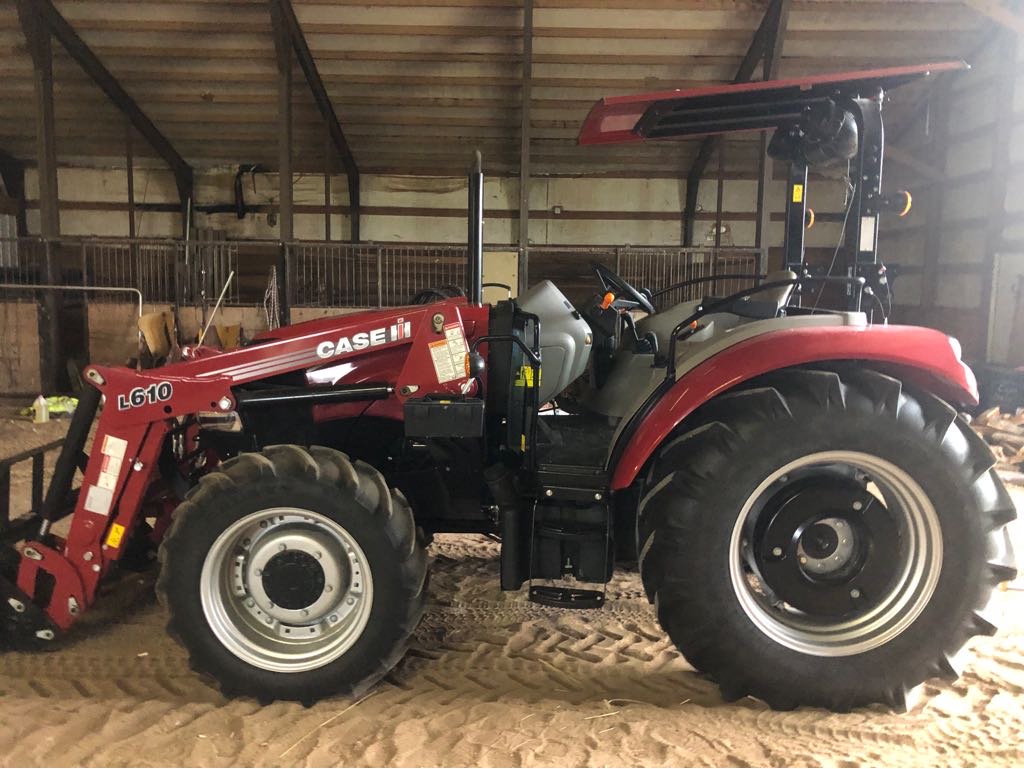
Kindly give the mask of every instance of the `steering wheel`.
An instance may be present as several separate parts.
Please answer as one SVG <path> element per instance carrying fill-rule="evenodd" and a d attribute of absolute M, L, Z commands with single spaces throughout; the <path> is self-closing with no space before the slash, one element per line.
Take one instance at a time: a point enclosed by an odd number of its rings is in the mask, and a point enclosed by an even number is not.
<path fill-rule="evenodd" d="M 620 276 L 600 263 L 593 261 L 591 266 L 598 278 L 605 292 L 610 291 L 616 295 L 633 303 L 645 312 L 652 315 L 657 313 L 649 296 L 633 287 Z"/>

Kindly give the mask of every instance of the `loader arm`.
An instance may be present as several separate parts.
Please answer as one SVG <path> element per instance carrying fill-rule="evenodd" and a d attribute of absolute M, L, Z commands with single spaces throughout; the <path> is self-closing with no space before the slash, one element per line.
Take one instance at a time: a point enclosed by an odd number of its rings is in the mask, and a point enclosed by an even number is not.
<path fill-rule="evenodd" d="M 453 327 L 470 340 L 487 332 L 487 309 L 468 305 L 463 298 L 426 306 L 386 309 L 300 324 L 266 335 L 255 344 L 226 354 L 199 347 L 189 360 L 143 372 L 117 367 L 91 366 L 84 371 L 86 384 L 103 398 L 79 494 L 69 496 L 75 468 L 84 462 L 83 449 L 100 401 L 95 395 L 82 399 L 92 405 L 75 419 L 55 471 L 55 480 L 41 512 L 39 537 L 22 544 L 16 574 L 0 575 L 0 632 L 37 645 L 52 640 L 57 632 L 67 630 L 94 600 L 98 585 L 123 553 L 135 528 L 144 517 L 157 517 L 159 531 L 179 500 L 163 485 L 158 466 L 171 432 L 179 444 L 175 460 L 182 461 L 195 452 L 194 416 L 201 413 L 228 414 L 247 407 L 266 407 L 268 399 L 302 400 L 312 405 L 350 401 L 380 402 L 384 412 L 400 415 L 403 401 L 415 392 L 458 394 L 467 379 L 461 371 L 443 381 L 432 359 L 430 344 L 445 344 Z M 316 385 L 315 377 L 306 377 L 310 387 L 246 390 L 244 385 L 286 374 L 351 362 L 345 382 Z M 368 384 L 360 370 L 360 360 L 372 353 L 392 353 L 396 362 L 385 381 Z M 50 525 L 69 514 L 73 517 L 66 538 L 55 536 Z"/>

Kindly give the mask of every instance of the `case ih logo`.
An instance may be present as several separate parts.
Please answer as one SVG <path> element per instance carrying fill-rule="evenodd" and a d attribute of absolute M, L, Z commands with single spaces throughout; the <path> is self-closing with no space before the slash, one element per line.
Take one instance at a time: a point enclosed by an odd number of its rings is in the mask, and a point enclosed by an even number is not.
<path fill-rule="evenodd" d="M 411 337 L 411 323 L 400 317 L 393 326 L 385 328 L 380 328 L 354 334 L 351 338 L 343 336 L 337 342 L 327 341 L 321 342 L 316 349 L 317 355 L 321 358 L 327 358 L 407 338 Z"/>

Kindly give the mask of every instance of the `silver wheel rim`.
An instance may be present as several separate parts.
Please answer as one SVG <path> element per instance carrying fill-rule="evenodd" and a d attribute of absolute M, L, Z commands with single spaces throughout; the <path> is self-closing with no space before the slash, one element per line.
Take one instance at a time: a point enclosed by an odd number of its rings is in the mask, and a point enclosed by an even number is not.
<path fill-rule="evenodd" d="M 354 537 L 338 523 L 318 513 L 298 508 L 280 507 L 257 511 L 233 523 L 218 537 L 205 558 L 201 576 L 200 597 L 205 617 L 218 641 L 235 656 L 256 667 L 273 672 L 302 672 L 322 667 L 346 653 L 361 636 L 367 624 L 373 601 L 373 581 L 367 558 Z M 267 576 L 284 555 L 303 564 L 313 586 L 297 603 L 274 598 L 281 595 L 281 585 L 267 586 Z"/>
<path fill-rule="evenodd" d="M 942 559 L 941 526 L 933 504 L 920 486 L 908 473 L 891 462 L 869 454 L 850 451 L 829 451 L 807 455 L 780 468 L 763 481 L 748 498 L 737 517 L 730 542 L 730 574 L 733 590 L 745 614 L 762 633 L 783 646 L 809 655 L 835 657 L 859 654 L 884 645 L 905 631 L 918 617 L 930 601 L 941 573 Z M 778 483 L 794 473 L 818 467 L 830 468 L 839 466 L 868 479 L 879 493 L 874 494 L 896 520 L 901 531 L 900 558 L 890 590 L 876 601 L 868 611 L 834 621 L 824 621 L 772 601 L 759 584 L 756 569 L 752 568 L 748 538 L 756 505 Z"/>

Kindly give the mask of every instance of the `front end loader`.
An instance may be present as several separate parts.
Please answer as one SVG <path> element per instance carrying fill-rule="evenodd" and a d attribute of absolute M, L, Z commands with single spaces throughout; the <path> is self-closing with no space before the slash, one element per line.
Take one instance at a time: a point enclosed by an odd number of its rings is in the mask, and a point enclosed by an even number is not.
<path fill-rule="evenodd" d="M 993 587 L 1016 574 L 1005 526 L 1016 512 L 993 468 L 993 455 L 957 412 L 977 402 L 976 384 L 954 340 L 935 330 L 887 324 L 887 274 L 877 258 L 878 218 L 904 197 L 881 195 L 882 90 L 959 64 L 945 64 L 602 100 L 587 119 L 580 141 L 591 144 L 735 130 L 776 130 L 771 152 L 791 165 L 784 265 L 738 293 L 717 296 L 715 274 L 663 288 L 659 296 L 697 290 L 702 298 L 669 303 L 595 263 L 595 295 L 578 309 L 548 280 L 493 306 L 481 303 L 480 171 L 470 174 L 471 230 L 468 296 L 429 290 L 410 306 L 362 312 L 270 330 L 235 352 L 186 347 L 183 361 L 144 371 L 93 365 L 84 370 L 86 386 L 41 508 L 13 528 L 0 567 L 0 641 L 11 647 L 51 648 L 97 600 L 98 589 L 133 553 L 159 552 L 157 593 L 195 668 L 216 680 L 226 694 L 307 702 L 366 690 L 398 662 L 424 610 L 430 536 L 445 532 L 478 532 L 501 538 L 500 586 L 551 608 L 599 609 L 615 565 L 638 562 L 643 585 L 667 634 L 695 667 L 718 681 L 726 698 L 753 695 L 780 709 L 806 704 L 842 710 L 877 701 L 901 708 L 909 689 L 934 676 L 956 677 L 959 652 L 971 636 L 996 629 L 984 611 Z M 848 162 L 853 187 L 840 271 L 817 272 L 804 262 L 807 167 Z M 818 306 L 824 289 L 839 297 L 840 309 Z"/>

